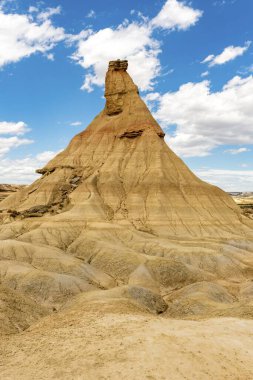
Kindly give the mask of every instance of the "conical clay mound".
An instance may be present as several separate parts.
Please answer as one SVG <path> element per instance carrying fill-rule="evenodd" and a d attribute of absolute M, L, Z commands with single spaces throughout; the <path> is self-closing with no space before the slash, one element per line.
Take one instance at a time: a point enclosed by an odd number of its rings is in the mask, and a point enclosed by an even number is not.
<path fill-rule="evenodd" d="M 187 236 L 200 238 L 206 236 L 215 238 L 243 232 L 247 223 L 241 216 L 239 209 L 225 192 L 198 179 L 189 169 L 168 147 L 164 141 L 164 133 L 149 111 L 139 95 L 138 89 L 128 74 L 126 61 L 112 61 L 107 72 L 105 90 L 106 104 L 104 109 L 83 132 L 74 137 L 68 147 L 54 158 L 43 169 L 37 170 L 44 176 L 33 184 L 1 204 L 1 209 L 13 209 L 25 214 L 35 207 L 41 207 L 40 212 L 53 214 L 60 211 L 64 213 L 61 219 L 81 219 L 92 222 L 112 221 L 132 225 L 138 225 L 165 237 Z"/>
<path fill-rule="evenodd" d="M 206 303 L 201 310 L 202 315 L 216 310 L 216 302 L 222 305 L 222 312 L 229 315 L 235 313 L 230 304 L 231 299 L 240 304 L 245 301 L 242 295 L 243 289 L 249 285 L 253 274 L 253 223 L 242 215 L 239 208 L 225 192 L 200 180 L 189 169 L 170 149 L 164 141 L 164 133 L 140 97 L 138 89 L 127 72 L 127 61 L 111 61 L 106 75 L 105 90 L 106 105 L 103 110 L 84 131 L 74 137 L 68 147 L 37 172 L 43 175 L 31 185 L 10 196 L 0 203 L 2 223 L 0 230 L 1 247 L 0 256 L 6 268 L 0 272 L 2 284 L 12 287 L 14 282 L 17 290 L 46 307 L 57 307 L 76 294 L 86 292 L 99 298 L 101 291 L 93 292 L 99 289 L 111 289 L 108 294 L 133 300 L 149 311 L 164 312 L 166 308 L 162 296 L 179 289 L 190 286 L 180 293 L 182 304 L 179 309 L 174 308 L 172 292 L 167 300 L 170 306 L 167 312 L 186 314 L 183 303 L 188 296 L 195 302 L 192 293 L 200 294 L 199 287 L 190 285 L 197 282 L 205 294 L 210 292 L 211 296 L 204 297 Z M 222 301 L 212 295 L 229 293 Z M 149 277 L 153 281 L 156 292 L 149 289 Z M 135 284 L 147 284 L 147 286 L 134 286 L 131 281 L 133 272 Z M 25 278 L 21 276 L 18 268 L 22 268 Z M 41 287 L 45 290 L 42 297 L 40 291 Z"/>

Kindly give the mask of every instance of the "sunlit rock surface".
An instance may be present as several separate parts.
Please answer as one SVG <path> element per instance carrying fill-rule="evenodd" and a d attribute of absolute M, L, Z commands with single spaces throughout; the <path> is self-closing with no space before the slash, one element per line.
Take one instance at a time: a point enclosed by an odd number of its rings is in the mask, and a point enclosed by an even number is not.
<path fill-rule="evenodd" d="M 164 133 L 140 97 L 137 87 L 127 73 L 127 61 L 111 61 L 105 83 L 106 106 L 85 130 L 73 138 L 68 147 L 37 172 L 42 176 L 31 185 L 23 188 L 0 202 L 0 282 L 4 289 L 0 294 L 0 301 L 10 322 L 3 327 L 1 333 L 8 334 L 31 328 L 20 334 L 6 337 L 1 346 L 3 361 L 0 371 L 1 378 L 46 379 L 50 378 L 165 379 L 169 372 L 173 379 L 236 379 L 253 378 L 250 337 L 252 333 L 253 322 L 228 317 L 253 319 L 253 222 L 245 216 L 230 196 L 218 188 L 202 181 L 172 152 L 163 139 Z M 6 303 L 6 294 L 14 294 L 22 300 L 22 320 L 17 320 L 16 305 Z M 197 322 L 197 320 L 211 318 L 223 318 Z M 239 335 L 243 348 L 236 340 Z"/>

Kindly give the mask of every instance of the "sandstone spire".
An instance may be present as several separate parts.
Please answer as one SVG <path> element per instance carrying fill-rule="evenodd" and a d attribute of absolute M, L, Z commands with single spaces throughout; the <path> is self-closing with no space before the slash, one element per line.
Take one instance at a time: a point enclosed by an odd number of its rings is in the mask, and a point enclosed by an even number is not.
<path fill-rule="evenodd" d="M 63 219 L 80 218 L 87 221 L 111 221 L 133 225 L 138 229 L 166 237 L 173 236 L 210 237 L 225 236 L 243 233 L 248 222 L 242 223 L 242 217 L 239 209 L 233 201 L 225 192 L 198 179 L 189 169 L 169 148 L 163 140 L 164 133 L 149 111 L 139 94 L 138 89 L 127 72 L 127 61 L 116 60 L 110 62 L 105 81 L 105 108 L 84 131 L 74 137 L 67 148 L 53 159 L 42 169 L 37 171 L 43 176 L 33 184 L 4 201 L 0 205 L 1 210 L 14 209 L 16 213 L 16 219 L 38 215 L 50 215 L 53 221 L 54 214 L 60 214 Z"/>
<path fill-rule="evenodd" d="M 105 93 L 106 103 L 104 111 L 106 115 L 111 116 L 124 113 L 124 121 L 122 127 L 122 133 L 119 137 L 126 137 L 126 135 L 134 137 L 138 135 L 141 135 L 144 129 L 150 128 L 155 129 L 159 136 L 163 137 L 164 133 L 150 113 L 139 95 L 138 87 L 135 84 L 127 72 L 128 63 L 126 60 L 122 61 L 119 60 L 115 61 L 110 61 L 105 81 Z"/>
<path fill-rule="evenodd" d="M 46 307 L 57 307 L 65 302 L 70 296 L 80 292 L 88 292 L 98 288 L 105 289 L 125 285 L 108 293 L 114 298 L 135 299 L 150 310 L 163 313 L 167 306 L 160 298 L 159 290 L 189 287 L 177 295 L 182 298 L 182 304 L 191 292 L 206 292 L 210 298 L 218 294 L 229 302 L 231 298 L 217 281 L 232 281 L 235 277 L 243 283 L 249 278 L 253 267 L 253 235 L 252 222 L 241 214 L 240 210 L 230 197 L 220 189 L 202 181 L 193 174 L 180 158 L 175 155 L 163 140 L 164 133 L 139 95 L 138 89 L 127 72 L 127 61 L 110 61 L 106 79 L 105 94 L 106 102 L 105 107 L 84 131 L 75 136 L 66 148 L 39 171 L 41 177 L 32 184 L 0 202 L 0 241 L 0 259 L 5 261 L 0 272 L 0 279 L 4 285 L 15 284 L 16 288 Z"/>

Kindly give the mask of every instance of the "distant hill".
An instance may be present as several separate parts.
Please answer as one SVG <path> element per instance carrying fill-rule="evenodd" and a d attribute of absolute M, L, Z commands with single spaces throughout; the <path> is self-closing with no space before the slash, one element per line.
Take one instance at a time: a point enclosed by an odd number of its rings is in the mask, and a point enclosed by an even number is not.
<path fill-rule="evenodd" d="M 238 204 L 243 211 L 243 214 L 251 219 L 253 219 L 253 192 L 231 192 L 233 193 L 229 193 L 233 198 L 236 203 Z"/>
<path fill-rule="evenodd" d="M 24 185 L 16 185 L 4 184 L 0 184 L 0 203 L 3 200 L 8 196 L 14 193 L 20 189 L 26 186 Z"/>
<path fill-rule="evenodd" d="M 234 196 L 249 197 L 253 197 L 253 192 L 228 192 L 228 194 L 234 197 Z"/>

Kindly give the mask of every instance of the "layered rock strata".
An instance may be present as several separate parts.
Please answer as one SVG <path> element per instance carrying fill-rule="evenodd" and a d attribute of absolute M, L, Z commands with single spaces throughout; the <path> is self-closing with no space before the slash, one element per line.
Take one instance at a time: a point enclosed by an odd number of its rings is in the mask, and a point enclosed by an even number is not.
<path fill-rule="evenodd" d="M 219 310 L 226 315 L 236 313 L 236 308 L 253 301 L 251 281 L 253 277 L 253 222 L 242 215 L 241 210 L 229 196 L 220 189 L 202 181 L 193 174 L 180 158 L 175 155 L 164 141 L 164 133 L 140 97 L 138 89 L 127 72 L 127 61 L 111 61 L 106 76 L 105 94 L 106 102 L 105 107 L 85 130 L 74 137 L 66 149 L 60 153 L 44 167 L 37 171 L 42 175 L 37 181 L 0 202 L 1 217 L 0 234 L 0 257 L 1 261 L 0 280 L 3 285 L 19 292 L 48 310 L 58 309 L 69 299 L 80 293 L 94 292 L 93 297 L 112 297 L 132 303 L 143 309 L 156 313 L 166 313 L 173 316 L 212 313 Z M 202 308 L 196 308 L 196 302 L 201 302 Z M 181 304 L 174 303 L 177 297 Z"/>

